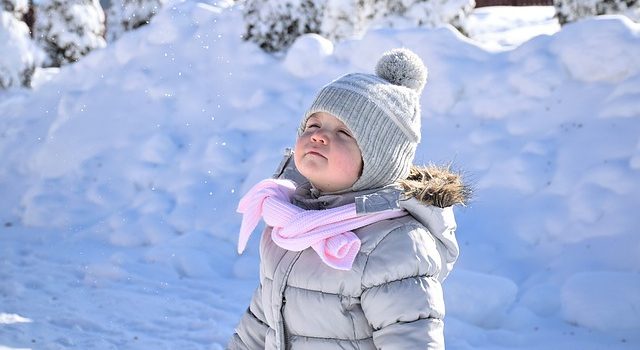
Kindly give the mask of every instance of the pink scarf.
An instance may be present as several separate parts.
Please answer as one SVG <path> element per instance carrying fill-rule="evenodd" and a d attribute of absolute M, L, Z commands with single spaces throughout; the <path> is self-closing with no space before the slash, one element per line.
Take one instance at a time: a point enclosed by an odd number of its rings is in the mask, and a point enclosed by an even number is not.
<path fill-rule="evenodd" d="M 350 270 L 360 247 L 360 239 L 351 231 L 358 228 L 383 220 L 407 215 L 405 211 L 388 211 L 357 216 L 354 203 L 326 210 L 305 210 L 290 203 L 290 198 L 295 190 L 295 186 L 291 181 L 283 180 L 266 179 L 257 184 L 240 200 L 237 211 L 243 215 L 239 237 L 238 248 L 238 253 L 243 253 L 250 235 L 262 217 L 268 226 L 272 226 L 271 238 L 279 247 L 293 251 L 300 251 L 310 247 L 316 252 L 324 263 L 333 268 L 341 270 Z"/>

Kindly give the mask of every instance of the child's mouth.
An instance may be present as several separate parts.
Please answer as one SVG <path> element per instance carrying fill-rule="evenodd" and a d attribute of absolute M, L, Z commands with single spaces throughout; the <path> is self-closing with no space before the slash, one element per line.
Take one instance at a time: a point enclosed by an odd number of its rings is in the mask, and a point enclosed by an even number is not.
<path fill-rule="evenodd" d="M 311 151 L 307 152 L 307 155 L 311 155 L 318 156 L 323 158 L 327 158 L 325 156 L 318 152 L 314 151 Z"/>

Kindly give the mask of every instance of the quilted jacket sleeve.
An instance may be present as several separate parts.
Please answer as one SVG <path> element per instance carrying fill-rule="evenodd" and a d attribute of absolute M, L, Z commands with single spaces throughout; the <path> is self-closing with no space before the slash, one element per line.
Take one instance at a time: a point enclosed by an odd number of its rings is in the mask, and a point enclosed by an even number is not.
<path fill-rule="evenodd" d="M 265 318 L 262 306 L 262 286 L 258 286 L 252 298 L 251 304 L 241 319 L 232 338 L 227 346 L 229 350 L 261 349 L 261 350 L 265 348 L 265 337 L 268 327 L 266 324 Z"/>
<path fill-rule="evenodd" d="M 441 259 L 434 238 L 420 225 L 405 225 L 390 231 L 370 253 L 363 272 L 361 304 L 366 317 L 373 330 L 373 340 L 377 349 L 444 349 L 443 321 L 444 313 L 444 302 L 441 284 L 436 277 L 440 269 Z"/>

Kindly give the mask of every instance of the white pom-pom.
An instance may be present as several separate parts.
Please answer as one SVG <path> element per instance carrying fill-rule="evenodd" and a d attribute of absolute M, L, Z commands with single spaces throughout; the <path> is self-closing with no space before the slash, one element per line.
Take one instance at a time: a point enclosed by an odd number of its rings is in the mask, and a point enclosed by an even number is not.
<path fill-rule="evenodd" d="M 411 51 L 403 48 L 404 49 L 394 49 L 383 54 L 376 66 L 375 71 L 377 75 L 395 85 L 401 85 L 412 89 L 420 93 L 424 87 L 427 77 L 427 69 L 418 55 Z"/>

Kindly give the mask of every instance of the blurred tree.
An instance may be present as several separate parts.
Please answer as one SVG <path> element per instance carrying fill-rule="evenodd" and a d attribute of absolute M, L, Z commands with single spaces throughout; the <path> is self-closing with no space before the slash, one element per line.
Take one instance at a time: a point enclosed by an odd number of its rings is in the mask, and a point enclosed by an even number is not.
<path fill-rule="evenodd" d="M 104 39 L 105 28 L 103 11 L 98 0 L 41 0 L 36 4 L 34 29 L 34 38 L 47 54 L 44 66 L 58 66 L 76 61 L 94 49 L 105 47 L 106 43 Z"/>
<path fill-rule="evenodd" d="M 120 37 L 124 32 L 132 30 L 149 23 L 152 17 L 155 16 L 166 1 L 167 0 L 111 0 L 111 5 L 107 11 L 107 41 L 113 41 Z"/>
<path fill-rule="evenodd" d="M 449 24 L 459 27 L 460 20 L 471 12 L 475 4 L 474 0 L 317 0 L 246 0 L 243 12 L 246 29 L 244 39 L 255 42 L 267 52 L 276 52 L 288 48 L 298 36 L 307 33 L 316 33 L 335 41 L 360 35 L 373 25 L 380 26 L 422 26 L 433 27 Z"/>
<path fill-rule="evenodd" d="M 31 79 L 36 68 L 40 63 L 42 54 L 34 44 L 29 35 L 29 30 L 26 24 L 15 17 L 13 13 L 6 11 L 0 10 L 0 52 L 3 52 L 0 56 L 0 89 L 5 89 L 18 86 L 30 87 Z"/>
<path fill-rule="evenodd" d="M 29 0 L 0 0 L 0 9 L 12 13 L 17 19 L 22 20 L 23 16 L 28 12 L 29 6 Z"/>
<path fill-rule="evenodd" d="M 573 22 L 583 18 L 599 15 L 612 14 L 622 14 L 627 16 L 636 21 L 640 20 L 640 0 L 554 0 L 554 5 L 556 9 L 556 15 L 561 25 Z"/>
<path fill-rule="evenodd" d="M 324 8 L 323 2 L 308 0 L 278 0 L 274 1 L 256 0 L 246 0 L 243 13 L 246 27 L 244 38 L 256 43 L 267 52 L 276 52 L 291 45 L 297 37 L 305 33 L 320 33 L 320 15 Z"/>

